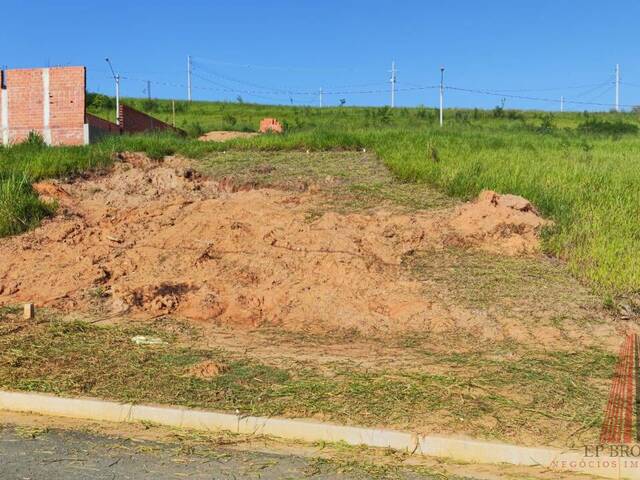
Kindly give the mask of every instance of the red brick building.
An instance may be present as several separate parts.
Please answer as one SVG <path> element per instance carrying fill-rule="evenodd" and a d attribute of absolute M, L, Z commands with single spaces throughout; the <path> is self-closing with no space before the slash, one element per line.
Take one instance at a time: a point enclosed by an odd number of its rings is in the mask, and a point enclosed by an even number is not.
<path fill-rule="evenodd" d="M 121 104 L 119 114 L 119 124 L 117 125 L 87 113 L 85 109 L 86 85 L 86 67 L 51 67 L 44 68 L 0 70 L 0 139 L 3 145 L 11 145 L 25 140 L 31 132 L 38 132 L 48 145 L 81 145 L 90 143 L 107 134 L 135 133 L 154 130 L 170 130 L 182 132 L 165 123 L 136 110 Z"/>

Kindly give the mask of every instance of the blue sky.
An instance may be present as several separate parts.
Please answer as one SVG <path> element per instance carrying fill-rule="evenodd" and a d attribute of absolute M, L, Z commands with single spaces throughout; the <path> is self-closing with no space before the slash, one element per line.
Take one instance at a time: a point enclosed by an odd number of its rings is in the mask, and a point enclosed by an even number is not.
<path fill-rule="evenodd" d="M 607 104 L 614 102 L 613 73 L 616 62 L 621 66 L 621 104 L 640 104 L 640 65 L 636 33 L 640 2 L 591 0 L 479 1 L 299 0 L 153 1 L 3 0 L 2 17 L 13 19 L 0 28 L 0 64 L 11 68 L 57 65 L 87 65 L 89 90 L 112 94 L 113 87 L 104 58 L 109 56 L 122 76 L 122 95 L 145 96 L 146 80 L 151 80 L 152 96 L 181 99 L 186 97 L 186 56 L 194 56 L 193 99 L 234 101 L 239 94 L 247 102 L 317 104 L 319 87 L 328 92 L 323 99 L 329 106 L 344 98 L 348 105 L 388 105 L 391 60 L 398 64 L 397 106 L 437 105 L 437 89 L 415 89 L 439 83 L 439 65 L 444 65 L 447 86 L 504 93 L 493 96 L 479 93 L 446 90 L 446 106 L 492 108 L 504 98 L 506 108 L 538 108 L 558 110 L 560 95 L 565 95 L 567 110 L 604 109 L 608 106 L 570 104 L 572 100 Z M 556 104 L 510 97 L 506 95 L 559 99 Z"/>

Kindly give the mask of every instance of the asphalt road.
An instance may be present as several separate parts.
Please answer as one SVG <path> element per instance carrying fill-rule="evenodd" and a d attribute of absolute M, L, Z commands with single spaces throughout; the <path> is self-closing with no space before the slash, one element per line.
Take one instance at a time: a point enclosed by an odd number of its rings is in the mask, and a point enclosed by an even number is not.
<path fill-rule="evenodd" d="M 225 480 L 264 479 L 355 479 L 378 478 L 411 479 L 454 479 L 437 475 L 422 474 L 412 470 L 395 470 L 391 472 L 364 464 L 329 461 L 297 456 L 247 451 L 222 447 L 207 448 L 206 453 L 193 451 L 181 444 L 114 438 L 91 433 L 63 430 L 34 431 L 15 426 L 0 426 L 0 479 L 5 480 L 89 480 L 116 480 L 133 479 L 137 480 L 190 479 Z"/>

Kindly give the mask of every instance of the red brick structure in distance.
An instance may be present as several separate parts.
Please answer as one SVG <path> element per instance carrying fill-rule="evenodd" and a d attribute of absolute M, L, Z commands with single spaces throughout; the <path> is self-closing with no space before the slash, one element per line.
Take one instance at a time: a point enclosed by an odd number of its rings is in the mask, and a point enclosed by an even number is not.
<path fill-rule="evenodd" d="M 176 133 L 184 135 L 185 132 L 146 114 L 121 103 L 119 109 L 119 125 L 123 132 L 130 133 L 140 133 L 150 131 L 172 131 Z"/>
<path fill-rule="evenodd" d="M 91 143 L 106 135 L 163 130 L 170 130 L 181 134 L 185 133 L 157 119 L 124 105 L 120 105 L 119 124 L 112 123 L 87 113 L 85 108 L 86 90 L 86 67 L 51 67 L 44 68 L 0 70 L 0 142 L 4 145 L 10 145 L 24 141 L 32 131 L 38 133 L 48 145 L 81 145 Z"/>
<path fill-rule="evenodd" d="M 277 120 L 273 118 L 264 118 L 260 123 L 260 127 L 259 131 L 262 133 L 272 132 L 273 133 L 283 133 L 284 129 L 281 123 Z"/>

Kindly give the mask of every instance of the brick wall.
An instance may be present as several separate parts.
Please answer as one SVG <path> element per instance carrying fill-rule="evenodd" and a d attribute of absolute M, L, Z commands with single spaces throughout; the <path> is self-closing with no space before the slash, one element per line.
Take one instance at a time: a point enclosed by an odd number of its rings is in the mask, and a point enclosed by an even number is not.
<path fill-rule="evenodd" d="M 52 67 L 48 68 L 5 70 L 3 74 L 1 97 L 0 122 L 3 143 L 18 143 L 26 139 L 30 132 L 34 131 L 42 135 L 47 143 L 55 145 L 63 144 L 76 145 L 85 143 L 85 67 Z"/>
<path fill-rule="evenodd" d="M 0 141 L 4 144 L 14 144 L 25 140 L 32 131 L 39 133 L 49 145 L 79 145 L 88 143 L 108 134 L 135 133 L 163 130 L 168 130 L 183 134 L 181 130 L 125 105 L 120 105 L 119 120 L 120 126 L 85 113 L 86 79 L 86 71 L 84 67 L 54 67 L 50 68 L 0 70 Z"/>
<path fill-rule="evenodd" d="M 120 126 L 123 132 L 128 133 L 138 133 L 152 131 L 173 131 L 177 133 L 184 134 L 182 130 L 177 129 L 170 125 L 135 109 L 123 104 L 120 105 L 119 120 Z"/>
<path fill-rule="evenodd" d="M 84 144 L 85 106 L 86 76 L 84 67 L 66 67 L 49 69 L 50 95 L 50 123 L 52 134 L 52 144 Z"/>
<path fill-rule="evenodd" d="M 88 113 L 85 114 L 88 129 L 89 143 L 93 143 L 106 135 L 120 135 L 121 131 L 120 127 L 114 123 L 108 121 Z"/>

